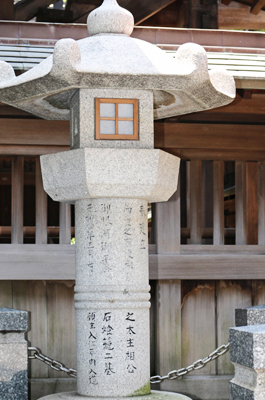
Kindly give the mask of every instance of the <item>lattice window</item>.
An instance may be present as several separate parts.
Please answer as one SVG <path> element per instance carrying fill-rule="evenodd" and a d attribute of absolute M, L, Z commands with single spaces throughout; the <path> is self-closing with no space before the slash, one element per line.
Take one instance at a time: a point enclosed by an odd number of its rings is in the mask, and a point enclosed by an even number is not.
<path fill-rule="evenodd" d="M 138 140 L 139 136 L 138 129 L 138 99 L 111 99 L 95 98 L 95 139 L 120 140 Z"/>

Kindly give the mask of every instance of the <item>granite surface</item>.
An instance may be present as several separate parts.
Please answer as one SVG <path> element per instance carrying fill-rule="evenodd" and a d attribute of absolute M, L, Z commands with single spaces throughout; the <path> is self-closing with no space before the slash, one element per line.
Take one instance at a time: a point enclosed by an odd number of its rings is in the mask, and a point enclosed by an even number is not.
<path fill-rule="evenodd" d="M 0 380 L 0 399 L 3 400 L 28 400 L 28 372 L 27 370 L 23 370 L 16 373 L 15 373 L 10 381 L 1 381 L 1 377 Z"/>
<path fill-rule="evenodd" d="M 101 33 L 111 33 L 131 35 L 134 27 L 134 18 L 132 14 L 127 10 L 119 6 L 116 0 L 104 0 L 103 4 L 95 10 L 90 13 L 87 19 L 87 23 L 88 31 L 91 36 Z"/>
<path fill-rule="evenodd" d="M 0 332 L 3 331 L 19 331 L 26 332 L 28 329 L 28 312 L 24 311 L 6 308 L 0 308 Z"/>
<path fill-rule="evenodd" d="M 28 313 L 29 312 L 5 308 L 1 308 L 0 311 L 0 400 L 28 400 L 28 358 L 27 343 L 25 339 L 25 333 L 28 329 Z"/>
<path fill-rule="evenodd" d="M 177 189 L 179 166 L 180 159 L 159 149 L 130 149 L 87 148 L 80 149 L 41 156 L 41 166 L 44 189 L 54 201 L 66 201 L 71 202 L 78 200 L 92 198 L 121 198 L 144 199 L 150 202 L 164 201 L 168 200 Z"/>
<path fill-rule="evenodd" d="M 150 350 L 149 327 L 149 313 L 150 301 L 148 271 L 148 239 L 147 204 L 146 200 L 128 199 L 92 199 L 76 201 L 76 279 L 75 296 L 77 343 L 77 393 L 83 396 L 100 397 L 121 397 L 139 394 L 150 394 L 150 367 L 149 354 Z"/>
<path fill-rule="evenodd" d="M 234 328 L 230 328 L 230 360 L 233 364 L 235 368 L 235 374 L 230 384 L 230 400 L 264 400 L 265 395 L 265 325 L 256 325 L 263 321 L 265 306 L 254 307 L 236 310 L 236 321 L 237 325 L 245 325 Z"/>
<path fill-rule="evenodd" d="M 21 340 L 11 341 L 7 341 L 6 343 L 2 342 L 0 344 L 0 382 L 6 382 L 11 381 L 14 376 L 18 373 L 22 371 L 27 370 L 28 364 L 28 360 L 27 343 L 23 337 Z"/>
<path fill-rule="evenodd" d="M 236 309 L 235 312 L 235 318 L 236 326 L 239 327 L 239 326 L 256 325 L 265 324 L 265 306 L 263 305 L 258 305 L 260 306 L 255 306 L 248 308 L 244 308 Z"/>
<path fill-rule="evenodd" d="M 191 400 L 190 398 L 184 395 L 175 393 L 159 391 L 152 391 L 151 394 L 145 396 L 129 397 L 123 397 L 124 400 L 133 400 L 137 399 L 142 400 Z M 80 396 L 75 392 L 67 392 L 69 393 L 64 393 L 49 395 L 41 398 L 40 400 L 83 400 L 87 399 L 94 400 L 119 400 L 122 398 L 112 398 L 108 397 L 102 398 L 84 397 Z"/>
<path fill-rule="evenodd" d="M 224 70 L 208 71 L 207 55 L 202 46 L 191 43 L 180 46 L 174 59 L 156 46 L 144 41 L 128 36 L 132 27 L 132 16 L 125 10 L 120 9 L 115 0 L 106 0 L 102 6 L 91 13 L 88 20 L 88 28 L 93 36 L 77 41 L 70 39 L 61 39 L 56 43 L 53 55 L 49 57 L 38 65 L 20 76 L 15 77 L 7 63 L 0 62 L 0 101 L 25 110 L 46 119 L 69 119 L 70 99 L 75 88 L 121 89 L 132 90 L 152 90 L 154 98 L 154 118 L 159 119 L 219 107 L 230 103 L 235 98 L 235 83 L 233 77 Z"/>
<path fill-rule="evenodd" d="M 257 397 L 254 392 L 250 390 L 240 386 L 233 383 L 230 383 L 230 400 L 264 400 L 264 393 L 261 398 L 260 395 Z"/>
<path fill-rule="evenodd" d="M 153 92 L 145 90 L 101 89 L 78 89 L 71 98 L 70 126 L 71 134 L 71 149 L 90 147 L 91 148 L 129 148 L 150 149 L 154 148 L 154 139 Z M 138 99 L 138 118 L 139 140 L 95 140 L 95 98 L 135 99 Z"/>
<path fill-rule="evenodd" d="M 229 340 L 230 344 L 230 358 L 231 362 L 243 365 L 250 368 L 257 369 L 261 369 L 265 368 L 265 325 L 250 325 L 242 327 L 234 328 L 230 328 L 230 336 Z"/>

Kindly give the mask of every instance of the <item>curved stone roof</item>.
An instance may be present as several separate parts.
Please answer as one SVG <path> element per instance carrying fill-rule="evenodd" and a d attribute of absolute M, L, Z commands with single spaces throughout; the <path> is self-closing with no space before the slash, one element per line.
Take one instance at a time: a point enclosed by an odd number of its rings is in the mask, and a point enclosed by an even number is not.
<path fill-rule="evenodd" d="M 69 119 L 69 100 L 75 88 L 120 88 L 127 89 L 152 90 L 154 94 L 154 118 L 163 118 L 216 107 L 227 104 L 232 101 L 235 95 L 235 84 L 232 76 L 225 71 L 208 71 L 207 54 L 201 46 L 191 43 L 180 46 L 174 59 L 157 47 L 147 42 L 127 36 L 125 23 L 128 19 L 128 11 L 122 11 L 115 0 L 105 0 L 102 6 L 94 11 L 97 15 L 97 22 L 103 14 L 103 33 L 98 31 L 94 26 L 93 13 L 88 25 L 94 35 L 78 41 L 71 39 L 62 39 L 57 42 L 54 49 L 54 54 L 35 67 L 16 78 L 4 62 L 0 62 L 0 101 L 7 103 L 35 114 L 47 119 Z M 111 22 L 107 22 L 105 16 L 113 10 Z M 1 69 L 9 72 L 1 73 Z"/>

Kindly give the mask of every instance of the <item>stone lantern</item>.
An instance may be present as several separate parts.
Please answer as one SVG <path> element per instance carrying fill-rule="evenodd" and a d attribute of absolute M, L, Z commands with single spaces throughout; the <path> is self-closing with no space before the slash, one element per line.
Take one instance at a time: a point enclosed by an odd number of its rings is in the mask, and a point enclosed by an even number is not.
<path fill-rule="evenodd" d="M 157 47 L 143 41 L 129 37 L 134 27 L 133 16 L 117 4 L 116 0 L 105 0 L 102 5 L 88 16 L 88 38 L 77 41 L 62 38 L 55 46 L 53 55 L 31 70 L 17 77 L 9 65 L 2 62 L 0 66 L 0 100 L 46 119 L 70 119 L 70 151 L 42 156 L 41 161 L 44 189 L 54 200 L 75 203 L 76 217 L 76 277 L 75 296 L 77 343 L 77 393 L 68 393 L 46 396 L 45 399 L 77 399 L 93 397 L 112 398 L 138 396 L 163 398 L 169 396 L 185 400 L 187 396 L 150 391 L 148 251 L 147 202 L 166 201 L 177 189 L 179 159 L 154 147 L 153 120 L 212 108 L 227 104 L 233 100 L 235 93 L 234 79 L 224 71 L 208 72 L 207 57 L 203 48 L 194 44 L 187 44 L 180 47 L 174 60 Z"/>

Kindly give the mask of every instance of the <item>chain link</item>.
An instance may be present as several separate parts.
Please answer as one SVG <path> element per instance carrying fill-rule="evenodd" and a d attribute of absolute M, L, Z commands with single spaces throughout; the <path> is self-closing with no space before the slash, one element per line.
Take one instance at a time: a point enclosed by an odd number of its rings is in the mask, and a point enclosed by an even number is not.
<path fill-rule="evenodd" d="M 41 349 L 40 349 L 36 347 L 28 347 L 28 352 L 33 354 L 29 354 L 28 358 L 31 359 L 37 359 L 43 362 L 53 369 L 57 371 L 60 371 L 64 372 L 70 376 L 74 377 L 78 376 L 75 369 L 68 368 L 62 363 L 58 361 L 54 360 L 43 354 L 42 355 Z"/>
<path fill-rule="evenodd" d="M 198 370 L 202 368 L 210 362 L 216 359 L 226 353 L 229 349 L 229 343 L 219 347 L 209 355 L 203 359 L 199 359 L 189 366 L 176 370 L 170 371 L 167 375 L 163 376 L 158 375 L 150 377 L 150 383 L 154 384 L 156 383 L 160 383 L 167 379 L 171 380 L 179 378 L 195 370 Z M 43 362 L 55 370 L 64 372 L 68 374 L 69 376 L 76 377 L 77 373 L 75 369 L 71 369 L 67 368 L 64 364 L 58 361 L 52 359 L 43 354 L 39 348 L 35 347 L 28 347 L 28 352 L 33 354 L 29 354 L 28 359 L 37 359 Z"/>
<path fill-rule="evenodd" d="M 170 371 L 167 375 L 163 376 L 158 375 L 150 377 L 150 381 L 152 384 L 156 383 L 160 383 L 167 379 L 171 380 L 173 379 L 177 379 L 195 370 L 198 370 L 202 368 L 210 362 L 216 359 L 226 353 L 229 349 L 229 342 L 228 344 L 220 346 L 214 351 L 206 357 L 203 359 L 199 359 L 189 366 L 188 367 L 177 370 Z"/>

